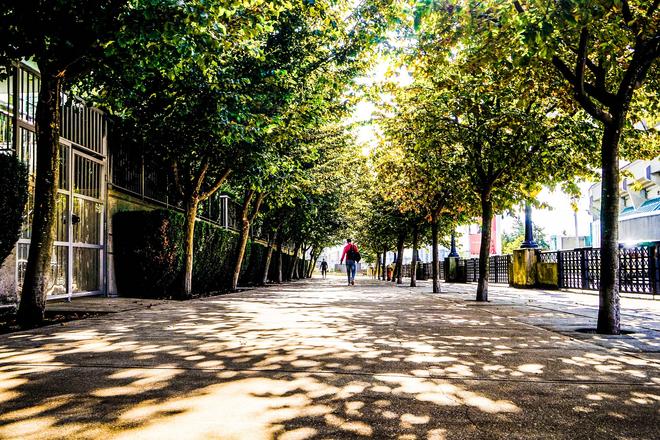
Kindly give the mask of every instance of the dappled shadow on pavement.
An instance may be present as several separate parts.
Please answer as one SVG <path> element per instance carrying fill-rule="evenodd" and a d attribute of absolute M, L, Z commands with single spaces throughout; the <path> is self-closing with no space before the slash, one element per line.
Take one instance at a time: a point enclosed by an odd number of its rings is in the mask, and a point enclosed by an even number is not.
<path fill-rule="evenodd" d="M 0 438 L 214 438 L 247 439 L 395 438 L 406 439 L 485 438 L 594 438 L 599 437 L 658 438 L 658 417 L 660 406 L 660 366 L 652 361 L 606 350 L 559 334 L 514 321 L 504 313 L 493 313 L 459 302 L 397 289 L 388 284 L 361 280 L 355 287 L 344 287 L 339 280 L 314 280 L 184 303 L 167 303 L 144 309 L 0 337 Z"/>

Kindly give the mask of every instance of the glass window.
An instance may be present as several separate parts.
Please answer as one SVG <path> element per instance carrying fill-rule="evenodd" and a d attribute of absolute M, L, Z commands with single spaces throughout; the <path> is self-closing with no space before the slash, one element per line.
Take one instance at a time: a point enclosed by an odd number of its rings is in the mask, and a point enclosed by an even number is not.
<path fill-rule="evenodd" d="M 4 76 L 4 78 L 0 72 L 0 150 L 6 150 L 13 149 L 13 112 L 14 114 L 13 99 L 14 95 L 13 88 L 13 84 L 14 80 L 13 76 Z"/>
<path fill-rule="evenodd" d="M 73 286 L 72 284 L 73 293 L 80 292 L 100 290 L 100 250 L 92 248 L 74 248 L 73 263 Z"/>
<path fill-rule="evenodd" d="M 20 118 L 30 123 L 34 123 L 36 114 L 36 110 L 40 85 L 40 80 L 35 74 L 28 70 L 21 69 L 19 79 L 20 79 L 19 92 L 19 105 L 20 109 L 19 114 Z"/>
<path fill-rule="evenodd" d="M 75 197 L 74 198 L 74 204 L 72 216 L 73 232 L 73 241 L 77 243 L 97 244 L 101 244 L 101 217 L 103 213 L 103 204 Z"/>
<path fill-rule="evenodd" d="M 36 134 L 28 129 L 20 128 L 19 143 L 17 151 L 17 155 L 20 160 L 27 165 L 30 176 L 34 176 L 36 172 Z"/>
<path fill-rule="evenodd" d="M 102 168 L 100 164 L 85 157 L 75 154 L 74 155 L 74 186 L 73 190 L 78 194 L 98 199 L 101 197 L 101 174 Z"/>

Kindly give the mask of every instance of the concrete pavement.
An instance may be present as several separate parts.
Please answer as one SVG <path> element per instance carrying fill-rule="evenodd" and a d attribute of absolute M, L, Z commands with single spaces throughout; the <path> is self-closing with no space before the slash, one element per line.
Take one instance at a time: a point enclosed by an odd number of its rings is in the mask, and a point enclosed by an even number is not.
<path fill-rule="evenodd" d="M 443 286 L 448 293 L 433 296 L 427 287 L 411 289 L 359 278 L 354 287 L 344 286 L 342 277 L 301 282 L 186 302 L 163 302 L 95 318 L 0 337 L 0 438 L 170 438 L 273 439 L 386 438 L 409 439 L 540 438 L 593 439 L 599 438 L 660 439 L 660 369 L 653 332 L 639 344 L 574 332 L 569 317 L 588 327 L 590 317 L 573 314 L 561 300 L 556 308 L 515 299 L 517 293 L 491 292 L 492 303 L 478 304 L 469 300 L 475 286 Z"/>

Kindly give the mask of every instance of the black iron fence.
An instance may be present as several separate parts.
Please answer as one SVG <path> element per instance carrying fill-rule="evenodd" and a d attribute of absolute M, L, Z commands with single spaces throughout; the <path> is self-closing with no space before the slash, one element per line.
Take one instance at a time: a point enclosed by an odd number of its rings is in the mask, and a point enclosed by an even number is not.
<path fill-rule="evenodd" d="M 511 255 L 494 255 L 489 258 L 489 282 L 494 283 L 509 283 L 509 267 L 511 264 Z M 468 259 L 460 259 L 458 264 L 459 280 L 466 282 L 477 282 L 479 273 L 479 258 L 472 258 Z M 422 280 L 432 279 L 432 263 L 419 263 L 417 271 L 417 279 Z M 439 268 L 439 277 L 442 281 L 446 279 L 446 269 L 443 261 L 440 261 Z M 402 265 L 402 277 L 410 277 L 410 264 Z"/>
<path fill-rule="evenodd" d="M 146 154 L 139 148 L 122 142 L 117 138 L 109 150 L 110 168 L 109 180 L 113 188 L 142 199 L 147 202 L 163 205 L 170 209 L 181 210 L 183 206 L 182 199 L 175 187 L 174 180 L 170 167 L 158 157 Z M 227 196 L 218 192 L 200 204 L 198 216 L 202 219 L 233 230 L 238 230 L 239 213 L 240 205 Z"/>
<path fill-rule="evenodd" d="M 629 293 L 652 294 L 660 294 L 660 241 L 628 248 L 619 248 L 619 291 Z M 557 287 L 567 289 L 598 290 L 600 286 L 600 248 L 581 248 L 579 249 L 565 250 L 539 253 L 539 262 L 557 264 Z M 512 263 L 511 255 L 494 255 L 489 258 L 489 283 L 510 283 L 510 267 Z M 477 282 L 479 274 L 479 258 L 459 259 L 458 266 L 458 279 L 465 282 Z M 432 278 L 432 263 L 420 263 L 417 272 L 417 279 L 426 280 Z M 410 277 L 410 265 L 403 265 L 403 277 Z M 445 265 L 440 261 L 440 279 L 445 280 Z"/>
<path fill-rule="evenodd" d="M 660 243 L 652 243 L 629 248 L 619 248 L 619 291 L 629 293 L 660 294 Z M 600 248 L 582 248 L 578 249 L 540 253 L 540 259 L 541 263 L 556 263 L 558 271 L 558 287 L 563 288 L 589 290 L 598 290 L 600 286 Z"/>

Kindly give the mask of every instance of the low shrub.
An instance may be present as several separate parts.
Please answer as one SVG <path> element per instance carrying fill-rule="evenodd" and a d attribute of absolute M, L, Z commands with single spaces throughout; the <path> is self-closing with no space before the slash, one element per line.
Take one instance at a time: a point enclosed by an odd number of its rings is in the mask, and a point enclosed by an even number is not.
<path fill-rule="evenodd" d="M 19 237 L 23 219 L 24 210 L 28 195 L 27 168 L 17 157 L 12 154 L 8 154 L 0 153 L 0 265 L 12 251 L 15 244 Z"/>
<path fill-rule="evenodd" d="M 163 209 L 153 211 L 129 211 L 116 213 L 113 217 L 113 252 L 117 287 L 120 294 L 128 296 L 147 297 L 164 297 L 169 294 L 172 286 L 180 273 L 183 262 L 183 216 Z"/>
<path fill-rule="evenodd" d="M 244 259 L 249 263 L 243 265 L 240 280 L 240 285 L 258 285 L 262 283 L 263 279 L 263 271 L 266 259 L 267 249 L 265 245 L 257 242 L 250 242 L 245 252 L 249 252 L 249 258 Z"/>
<path fill-rule="evenodd" d="M 198 221 L 195 228 L 195 232 L 193 264 L 193 292 L 198 293 L 204 293 L 227 290 L 230 286 L 234 267 L 235 252 L 238 241 L 238 236 L 235 232 L 218 227 L 207 222 Z"/>

